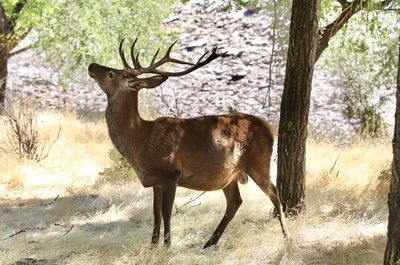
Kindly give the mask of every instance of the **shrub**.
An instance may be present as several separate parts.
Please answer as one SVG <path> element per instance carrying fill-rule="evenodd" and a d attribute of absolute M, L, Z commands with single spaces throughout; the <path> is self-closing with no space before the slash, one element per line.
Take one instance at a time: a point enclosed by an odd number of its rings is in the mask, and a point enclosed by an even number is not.
<path fill-rule="evenodd" d="M 4 109 L 5 121 L 7 130 L 7 139 L 1 142 L 0 147 L 0 151 L 5 153 L 18 159 L 26 158 L 34 161 L 39 162 L 48 157 L 49 152 L 54 144 L 59 138 L 61 127 L 59 128 L 57 136 L 50 144 L 40 139 L 37 123 L 37 114 L 35 109 L 26 101 L 20 100 L 16 111 L 12 103 L 8 103 L 6 108 Z"/>
<path fill-rule="evenodd" d="M 362 87 L 362 85 L 355 80 L 349 81 L 344 89 L 343 88 L 339 97 L 343 104 L 342 112 L 359 135 L 377 137 L 384 135 L 388 126 L 380 114 L 380 110 L 387 100 L 387 97 L 382 96 L 377 103 L 374 103 L 372 99 L 373 95 L 373 90 Z"/>
<path fill-rule="evenodd" d="M 123 157 L 114 147 L 109 151 L 109 156 L 112 161 L 112 162 L 111 166 L 104 169 L 100 174 L 101 178 L 100 177 L 100 182 L 126 182 L 134 180 L 136 180 L 136 175 L 134 171 L 129 163 L 126 159 L 127 158 Z"/>
<path fill-rule="evenodd" d="M 363 136 L 379 137 L 386 133 L 387 125 L 381 115 L 384 105 L 393 94 L 396 82 L 397 53 L 398 39 L 398 28 L 394 25 L 398 18 L 393 14 L 384 14 L 377 12 L 361 12 L 352 18 L 330 43 L 330 48 L 324 54 L 324 63 L 331 68 L 333 75 L 337 78 L 330 78 L 334 85 L 340 88 L 335 97 L 341 101 L 342 105 L 342 112 L 357 132 Z"/>

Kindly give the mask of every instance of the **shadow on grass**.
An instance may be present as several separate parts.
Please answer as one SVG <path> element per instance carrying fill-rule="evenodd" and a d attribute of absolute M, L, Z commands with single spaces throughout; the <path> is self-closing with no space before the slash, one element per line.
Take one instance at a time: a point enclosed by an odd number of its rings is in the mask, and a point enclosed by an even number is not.
<path fill-rule="evenodd" d="M 81 193 L 74 195 L 52 199 L 0 200 L 0 255 L 4 252 L 6 257 L 0 257 L 0 264 L 64 264 L 63 260 L 76 256 L 85 256 L 88 252 L 99 251 L 104 255 L 111 254 L 118 256 L 122 252 L 138 248 L 137 246 L 150 242 L 152 219 L 151 203 L 146 207 L 131 207 L 128 212 L 124 213 L 124 218 L 118 218 L 119 209 L 117 204 L 122 205 L 120 201 L 112 202 L 108 199 L 95 194 Z M 116 208 L 116 218 L 113 211 L 109 214 L 112 219 L 96 219 L 96 216 L 108 211 Z"/>
<path fill-rule="evenodd" d="M 287 247 L 287 249 L 279 255 L 273 264 L 289 264 L 326 265 L 332 265 L 347 264 L 356 265 L 381 264 L 383 260 L 383 256 L 386 242 L 386 236 L 382 235 L 367 239 L 361 238 L 350 242 L 344 241 L 333 242 L 329 244 L 323 244 L 322 242 L 310 244 L 292 245 Z"/>
<path fill-rule="evenodd" d="M 10 257 L 0 258 L 0 263 L 11 264 L 83 264 L 95 264 L 96 260 L 103 264 L 111 263 L 120 257 L 127 257 L 138 261 L 157 259 L 153 264 L 165 264 L 165 258 L 174 261 L 186 261 L 190 256 L 194 263 L 203 260 L 223 261 L 233 253 L 243 251 L 240 244 L 230 243 L 230 236 L 235 243 L 243 236 L 257 238 L 257 233 L 263 233 L 267 230 L 275 234 L 274 244 L 282 240 L 277 220 L 268 218 L 268 214 L 256 212 L 241 217 L 244 213 L 239 213 L 229 227 L 220 245 L 214 249 L 203 251 L 201 247 L 223 215 L 225 205 L 217 206 L 212 203 L 193 209 L 189 208 L 175 216 L 175 228 L 179 225 L 177 221 L 184 222 L 176 238 L 181 241 L 174 245 L 171 252 L 159 247 L 155 250 L 148 249 L 150 239 L 153 219 L 152 214 L 152 197 L 145 193 L 137 194 L 133 191 L 127 196 L 117 197 L 86 193 L 81 193 L 53 199 L 32 199 L 19 201 L 0 199 L 0 253 L 9 253 Z M 340 241 L 296 242 L 283 248 L 266 257 L 266 264 L 379 264 L 383 256 L 385 236 L 377 236 L 366 239 L 361 237 L 357 239 L 347 237 Z M 334 204 L 333 211 L 327 215 L 334 217 L 346 211 L 355 219 L 366 218 L 363 213 L 373 201 L 366 201 L 344 190 L 328 188 L 310 187 L 307 194 L 308 208 L 326 222 L 325 212 L 318 210 L 325 205 Z M 109 212 L 112 218 L 96 219 L 96 216 Z M 22 229 L 27 231 L 4 240 L 3 239 Z M 248 262 L 252 260 L 251 254 L 242 253 Z M 200 216 L 204 218 L 203 222 L 192 220 Z M 121 187 L 115 186 L 112 192 L 119 192 Z M 114 216 L 113 207 L 117 210 Z M 123 218 L 119 218 L 121 210 Z M 379 207 L 374 204 L 372 208 Z M 216 257 L 211 258 L 210 253 Z M 371 213 L 377 212 L 371 209 Z"/>
<path fill-rule="evenodd" d="M 53 265 L 58 264 L 53 261 L 42 259 L 36 260 L 38 259 L 28 258 L 24 258 L 26 259 L 22 259 L 11 264 L 12 265 Z"/>

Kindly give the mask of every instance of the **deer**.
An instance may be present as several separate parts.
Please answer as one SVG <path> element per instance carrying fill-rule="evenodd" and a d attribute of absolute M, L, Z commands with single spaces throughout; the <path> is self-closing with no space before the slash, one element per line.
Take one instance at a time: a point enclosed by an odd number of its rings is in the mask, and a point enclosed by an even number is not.
<path fill-rule="evenodd" d="M 176 41 L 170 45 L 162 58 L 156 61 L 159 48 L 146 68 L 139 62 L 139 52 L 135 55 L 136 37 L 130 49 L 133 68 L 127 63 L 123 49 L 124 38 L 119 44 L 119 53 L 123 66 L 122 70 L 112 68 L 93 63 L 88 66 L 88 74 L 107 96 L 107 103 L 105 118 L 111 140 L 115 147 L 128 161 L 136 173 L 142 185 L 153 189 L 153 206 L 154 222 L 151 240 L 151 247 L 159 244 L 161 221 L 164 225 L 164 246 L 171 246 L 171 232 L 170 227 L 173 204 L 178 186 L 200 191 L 223 190 L 226 200 L 226 210 L 222 219 L 210 238 L 202 248 L 207 248 L 217 243 L 242 203 L 238 183 L 246 184 L 249 176 L 272 201 L 279 219 L 284 239 L 288 239 L 289 235 L 285 217 L 276 186 L 271 182 L 270 169 L 274 138 L 274 131 L 270 124 L 255 116 L 239 113 L 183 119 L 176 117 L 161 117 L 154 120 L 146 120 L 141 117 L 138 108 L 138 95 L 140 90 L 156 88 L 169 78 L 186 75 L 220 57 L 215 46 L 210 53 L 206 51 L 194 64 L 171 57 L 170 53 Z M 160 67 L 169 63 L 187 65 L 186 70 L 173 72 L 160 70 Z"/>

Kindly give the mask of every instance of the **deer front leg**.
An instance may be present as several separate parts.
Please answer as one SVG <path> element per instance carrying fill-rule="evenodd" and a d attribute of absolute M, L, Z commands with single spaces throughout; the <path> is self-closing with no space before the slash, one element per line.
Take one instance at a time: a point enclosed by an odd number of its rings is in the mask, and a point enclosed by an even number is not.
<path fill-rule="evenodd" d="M 174 201 L 177 186 L 177 182 L 173 182 L 164 184 L 162 187 L 162 215 L 164 223 L 164 242 L 165 246 L 169 247 L 171 245 L 170 226 L 170 222 L 172 213 L 172 209 Z"/>
<path fill-rule="evenodd" d="M 153 186 L 153 197 L 154 195 L 153 207 L 154 221 L 152 237 L 151 242 L 152 245 L 156 245 L 159 241 L 162 213 L 162 199 L 163 195 L 161 186 Z"/>

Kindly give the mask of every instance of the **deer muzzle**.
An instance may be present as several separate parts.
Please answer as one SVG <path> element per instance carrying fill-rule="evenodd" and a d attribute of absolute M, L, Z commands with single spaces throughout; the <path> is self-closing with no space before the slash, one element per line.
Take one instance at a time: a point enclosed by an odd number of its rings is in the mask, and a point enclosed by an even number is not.
<path fill-rule="evenodd" d="M 100 72 L 97 70 L 101 67 L 100 65 L 96 63 L 93 63 L 89 65 L 88 69 L 88 73 L 91 78 L 96 78 L 96 73 Z"/>

